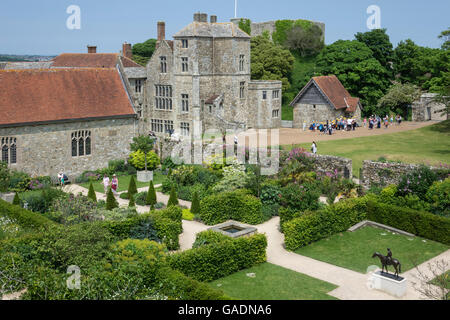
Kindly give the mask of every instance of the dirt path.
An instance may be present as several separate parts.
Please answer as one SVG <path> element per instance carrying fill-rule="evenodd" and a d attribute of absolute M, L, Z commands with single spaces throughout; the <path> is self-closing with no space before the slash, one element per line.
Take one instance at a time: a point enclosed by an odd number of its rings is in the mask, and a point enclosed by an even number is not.
<path fill-rule="evenodd" d="M 322 134 L 318 131 L 313 132 L 309 130 L 303 131 L 302 129 L 282 128 L 279 129 L 279 143 L 274 143 L 274 145 L 288 145 L 306 143 L 335 140 L 356 138 L 359 137 L 371 136 L 396 133 L 397 132 L 402 132 L 417 129 L 435 124 L 435 121 L 429 121 L 427 122 L 403 122 L 399 127 L 395 124 L 386 129 L 383 127 L 380 129 L 374 129 L 370 130 L 366 127 L 357 128 L 355 131 L 334 131 L 332 135 Z M 250 141 L 256 138 L 256 133 L 259 131 L 264 132 L 264 131 L 252 129 L 238 135 L 239 146 L 245 144 L 246 138 Z M 227 138 L 227 144 L 234 144 L 234 135 L 229 135 Z M 261 141 L 265 139 L 261 139 L 259 144 L 262 148 L 267 145 L 266 141 Z M 270 130 L 266 130 L 269 142 L 270 144 Z M 216 141 L 221 144 L 221 138 Z"/>

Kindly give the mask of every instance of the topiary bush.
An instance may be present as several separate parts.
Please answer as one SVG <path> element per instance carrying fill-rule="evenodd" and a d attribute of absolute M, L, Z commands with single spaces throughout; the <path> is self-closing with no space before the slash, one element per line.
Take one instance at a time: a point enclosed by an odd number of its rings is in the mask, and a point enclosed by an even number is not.
<path fill-rule="evenodd" d="M 111 210 L 120 206 L 115 198 L 111 188 L 109 188 L 107 194 L 106 204 L 106 208 L 107 210 Z"/>
<path fill-rule="evenodd" d="M 93 201 L 93 202 L 97 202 L 97 199 L 96 194 L 92 183 L 91 181 L 89 188 L 88 195 L 87 197 Z"/>
<path fill-rule="evenodd" d="M 198 192 L 194 192 L 192 201 L 190 211 L 194 216 L 199 214 L 200 212 L 200 201 L 198 196 Z"/>
<path fill-rule="evenodd" d="M 132 176 L 130 180 L 128 188 L 128 192 L 127 192 L 129 196 L 133 196 L 138 193 L 136 185 L 136 182 L 134 176 Z"/>
<path fill-rule="evenodd" d="M 257 198 L 249 194 L 249 190 L 241 189 L 235 191 L 211 195 L 202 199 L 199 206 L 201 207 L 199 217 L 206 225 L 214 225 L 232 219 L 240 222 L 252 224 L 258 224 L 264 221 L 261 209 L 261 201 Z"/>
<path fill-rule="evenodd" d="M 157 198 L 156 193 L 154 186 L 153 181 L 150 181 L 150 183 L 146 199 L 145 204 L 154 207 L 154 206 L 157 202 Z"/>
<path fill-rule="evenodd" d="M 170 196 L 167 205 L 168 207 L 173 206 L 177 206 L 179 203 L 176 191 L 174 186 L 173 185 L 170 194 Z"/>

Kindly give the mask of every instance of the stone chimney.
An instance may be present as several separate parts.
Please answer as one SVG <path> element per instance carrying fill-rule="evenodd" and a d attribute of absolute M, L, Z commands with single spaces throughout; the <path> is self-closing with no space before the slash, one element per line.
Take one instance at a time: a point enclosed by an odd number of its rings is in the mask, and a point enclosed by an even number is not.
<path fill-rule="evenodd" d="M 208 15 L 205 13 L 195 13 L 194 16 L 194 22 L 203 22 L 207 23 L 208 21 Z"/>
<path fill-rule="evenodd" d="M 98 47 L 89 45 L 87 46 L 88 50 L 88 53 L 97 53 L 97 48 Z"/>
<path fill-rule="evenodd" d="M 210 18 L 210 23 L 217 23 L 217 16 L 215 15 L 211 15 Z"/>
<path fill-rule="evenodd" d="M 132 45 L 126 42 L 123 44 L 122 51 L 122 55 L 127 58 L 132 59 Z"/>
<path fill-rule="evenodd" d="M 157 40 L 160 41 L 165 40 L 165 22 L 161 21 L 160 20 L 157 24 Z"/>

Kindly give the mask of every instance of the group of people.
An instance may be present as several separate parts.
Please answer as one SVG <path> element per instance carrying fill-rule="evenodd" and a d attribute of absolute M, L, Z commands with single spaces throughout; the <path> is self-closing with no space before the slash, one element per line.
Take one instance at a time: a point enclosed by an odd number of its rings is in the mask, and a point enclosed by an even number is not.
<path fill-rule="evenodd" d="M 309 130 L 313 131 L 319 131 L 320 133 L 332 135 L 335 130 L 349 131 L 354 130 L 359 126 L 356 120 L 349 118 L 342 117 L 334 120 L 328 120 L 325 122 L 314 122 L 309 125 Z M 307 131 L 306 130 L 307 125 L 305 120 L 303 123 L 303 131 Z"/>
<path fill-rule="evenodd" d="M 118 186 L 118 179 L 116 175 L 114 174 L 112 179 L 110 181 L 110 178 L 105 174 L 103 179 L 103 183 L 105 194 L 108 192 L 109 187 L 110 187 L 114 195 L 116 195 L 118 194 L 117 190 Z"/>
<path fill-rule="evenodd" d="M 391 116 L 387 115 L 385 117 L 381 118 L 381 117 L 377 115 L 373 115 L 368 118 L 370 119 L 364 118 L 363 123 L 365 128 L 366 127 L 368 122 L 369 126 L 369 130 L 371 130 L 375 128 L 380 129 L 382 125 L 383 124 L 386 130 L 389 126 L 394 124 L 394 117 L 392 114 Z M 401 125 L 402 119 L 401 115 L 396 115 L 395 118 L 397 125 Z"/>

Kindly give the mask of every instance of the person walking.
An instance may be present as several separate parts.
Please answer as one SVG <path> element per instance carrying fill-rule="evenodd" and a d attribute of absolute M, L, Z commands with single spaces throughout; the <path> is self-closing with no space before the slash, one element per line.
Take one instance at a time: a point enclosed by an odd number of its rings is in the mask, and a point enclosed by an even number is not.
<path fill-rule="evenodd" d="M 307 130 L 306 129 L 306 122 L 304 119 L 303 124 L 303 131 Z"/>
<path fill-rule="evenodd" d="M 367 118 L 365 117 L 363 121 L 363 125 L 365 129 L 366 128 L 367 122 Z"/>
<path fill-rule="evenodd" d="M 317 146 L 314 140 L 311 147 L 311 150 L 313 154 L 317 154 Z"/>
<path fill-rule="evenodd" d="M 111 188 L 115 196 L 116 194 L 117 196 L 118 182 L 119 184 L 116 174 L 115 175 L 114 173 L 113 178 L 111 182 Z"/>
<path fill-rule="evenodd" d="M 64 187 L 64 175 L 62 169 L 58 174 L 58 180 L 61 187 Z"/>
<path fill-rule="evenodd" d="M 105 194 L 107 194 L 109 185 L 110 185 L 110 181 L 109 177 L 105 174 L 104 173 L 103 183 Z"/>

